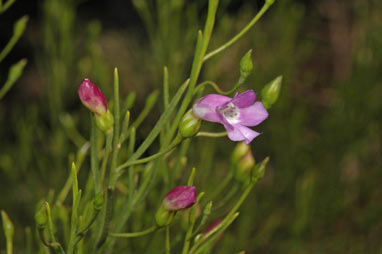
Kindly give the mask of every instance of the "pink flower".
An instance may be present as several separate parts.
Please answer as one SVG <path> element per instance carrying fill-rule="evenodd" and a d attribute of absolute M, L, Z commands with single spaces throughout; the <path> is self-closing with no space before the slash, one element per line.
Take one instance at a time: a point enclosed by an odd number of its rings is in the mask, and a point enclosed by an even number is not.
<path fill-rule="evenodd" d="M 107 112 L 107 103 L 106 99 L 104 95 L 99 88 L 95 85 L 87 78 L 85 78 L 82 82 L 78 90 L 78 92 L 80 99 L 85 106 L 90 110 L 95 113 L 99 115 L 102 115 Z"/>
<path fill-rule="evenodd" d="M 164 209 L 168 211 L 176 211 L 180 210 L 185 209 L 195 204 L 196 200 L 196 188 L 193 186 L 178 186 L 170 191 L 166 196 L 162 204 Z"/>
<path fill-rule="evenodd" d="M 255 102 L 256 96 L 253 90 L 249 90 L 242 93 L 238 93 L 232 98 L 217 94 L 209 94 L 199 99 L 193 106 L 193 111 L 194 115 L 204 120 L 223 124 L 227 132 L 229 138 L 233 141 L 244 141 L 247 145 L 256 137 L 261 134 L 245 126 L 255 126 L 259 124 L 268 117 L 268 113 L 261 102 Z"/>

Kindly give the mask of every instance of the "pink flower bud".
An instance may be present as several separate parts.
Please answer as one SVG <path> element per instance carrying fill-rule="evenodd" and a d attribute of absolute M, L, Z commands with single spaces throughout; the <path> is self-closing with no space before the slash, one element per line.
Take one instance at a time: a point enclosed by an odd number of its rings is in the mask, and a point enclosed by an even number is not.
<path fill-rule="evenodd" d="M 164 209 L 168 211 L 176 211 L 180 210 L 185 209 L 192 206 L 196 201 L 196 188 L 193 186 L 178 186 L 170 191 L 166 196 L 162 204 Z"/>
<path fill-rule="evenodd" d="M 95 113 L 99 115 L 101 115 L 107 112 L 107 103 L 106 99 L 104 95 L 99 88 L 95 85 L 87 78 L 85 78 L 82 82 L 78 90 L 78 92 L 81 102 L 90 110 Z"/>

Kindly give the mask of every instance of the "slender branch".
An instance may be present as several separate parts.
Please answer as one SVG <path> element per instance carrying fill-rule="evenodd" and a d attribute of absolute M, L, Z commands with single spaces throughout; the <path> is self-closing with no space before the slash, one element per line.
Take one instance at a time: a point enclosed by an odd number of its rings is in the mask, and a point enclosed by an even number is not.
<path fill-rule="evenodd" d="M 168 226 L 170 225 L 166 226 L 166 230 L 165 245 L 166 252 L 164 253 L 169 254 L 171 253 L 170 242 L 170 226 Z"/>
<path fill-rule="evenodd" d="M 98 148 L 97 150 L 98 138 L 98 133 L 97 128 L 93 114 L 91 112 L 91 138 L 90 136 L 91 152 L 90 156 L 91 162 L 91 172 L 92 172 L 95 195 L 99 193 L 101 189 L 101 185 L 99 173 Z"/>
<path fill-rule="evenodd" d="M 207 54 L 205 56 L 203 59 L 203 61 L 205 61 L 224 50 L 230 46 L 243 36 L 243 35 L 249 31 L 263 15 L 272 4 L 274 2 L 270 1 L 266 1 L 262 8 L 261 9 L 253 19 L 236 35 L 230 40 L 218 48 Z"/>
<path fill-rule="evenodd" d="M 227 133 L 225 132 L 211 133 L 213 132 L 200 132 L 195 136 L 198 137 L 210 137 L 214 138 L 223 137 L 227 135 Z"/>
<path fill-rule="evenodd" d="M 154 232 L 159 229 L 157 226 L 153 226 L 143 231 L 131 233 L 109 233 L 108 235 L 111 237 L 127 238 L 131 238 L 138 237 L 150 234 L 150 233 Z"/>
<path fill-rule="evenodd" d="M 130 166 L 139 164 L 143 164 L 151 161 L 169 152 L 175 148 L 178 144 L 180 144 L 183 139 L 179 135 L 173 142 L 173 143 L 164 150 L 161 151 L 155 154 L 148 157 L 143 158 L 138 160 L 132 161 L 128 161 L 123 164 L 122 164 L 116 169 L 119 171 Z"/>

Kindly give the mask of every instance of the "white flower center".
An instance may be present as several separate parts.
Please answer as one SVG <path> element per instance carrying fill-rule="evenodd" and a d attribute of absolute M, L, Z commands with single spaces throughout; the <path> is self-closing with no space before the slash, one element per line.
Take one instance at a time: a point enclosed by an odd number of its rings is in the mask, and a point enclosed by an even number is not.
<path fill-rule="evenodd" d="M 229 123 L 237 123 L 239 118 L 240 114 L 239 108 L 236 106 L 231 102 L 229 103 L 223 107 L 219 107 L 218 109 L 219 111 Z"/>

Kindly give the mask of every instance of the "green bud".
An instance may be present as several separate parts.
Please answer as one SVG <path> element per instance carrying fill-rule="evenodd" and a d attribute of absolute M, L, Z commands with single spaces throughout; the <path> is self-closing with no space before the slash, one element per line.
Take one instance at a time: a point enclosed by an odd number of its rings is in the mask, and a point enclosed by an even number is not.
<path fill-rule="evenodd" d="M 35 219 L 38 229 L 44 229 L 46 225 L 48 220 L 45 206 L 43 206 L 36 212 L 35 217 Z"/>
<path fill-rule="evenodd" d="M 17 21 L 14 25 L 14 36 L 20 37 L 23 33 L 25 29 L 29 18 L 27 17 L 29 16 L 24 16 L 18 20 Z"/>
<path fill-rule="evenodd" d="M 153 92 L 147 97 L 146 102 L 146 107 L 152 108 L 157 101 L 159 95 L 159 91 L 157 90 Z"/>
<path fill-rule="evenodd" d="M 95 116 L 96 124 L 99 129 L 104 132 L 107 133 L 111 132 L 113 129 L 113 125 L 114 121 L 113 116 L 109 110 L 107 110 L 104 114 L 98 115 L 99 114 L 94 114 Z"/>
<path fill-rule="evenodd" d="M 134 92 L 130 92 L 127 96 L 124 102 L 125 108 L 126 110 L 130 110 L 134 105 L 136 98 L 136 94 Z"/>
<path fill-rule="evenodd" d="M 174 211 L 169 211 L 164 209 L 163 205 L 161 205 L 155 215 L 155 219 L 156 223 L 159 227 L 163 227 L 171 224 L 173 218 L 175 213 Z"/>
<path fill-rule="evenodd" d="M 179 125 L 179 131 L 182 137 L 187 138 L 189 138 L 195 136 L 199 131 L 201 127 L 201 119 L 199 118 L 197 118 L 193 113 L 191 108 L 183 117 L 180 122 Z"/>
<path fill-rule="evenodd" d="M 101 210 L 102 207 L 104 203 L 104 192 L 99 192 L 95 197 L 93 203 L 94 209 L 98 211 Z"/>
<path fill-rule="evenodd" d="M 264 176 L 266 167 L 269 161 L 269 157 L 266 157 L 263 161 L 255 165 L 252 171 L 252 175 L 251 180 L 255 182 L 259 181 L 263 176 Z"/>
<path fill-rule="evenodd" d="M 245 144 L 245 142 L 241 142 L 237 144 L 232 153 L 231 158 L 231 162 L 232 164 L 236 164 L 243 156 L 247 154 L 247 153 L 250 149 L 250 146 Z"/>
<path fill-rule="evenodd" d="M 252 49 L 251 49 L 243 56 L 240 62 L 240 71 L 241 77 L 245 79 L 249 76 L 253 69 L 253 65 L 252 61 L 251 56 Z"/>
<path fill-rule="evenodd" d="M 212 208 L 213 204 L 211 200 L 208 204 L 207 202 L 207 204 L 203 210 L 203 215 L 205 216 L 209 216 L 211 213 Z"/>
<path fill-rule="evenodd" d="M 254 167 L 255 163 L 255 161 L 252 154 L 250 150 L 248 150 L 248 152 L 238 161 L 235 172 L 235 179 L 239 182 L 243 182 L 241 183 L 247 182 L 249 178 L 251 173 L 251 169 Z"/>
<path fill-rule="evenodd" d="M 282 76 L 279 76 L 270 82 L 263 88 L 261 93 L 262 97 L 262 102 L 265 108 L 267 109 L 271 107 L 277 100 L 279 96 L 280 91 L 282 82 Z"/>
<path fill-rule="evenodd" d="M 2 220 L 3 224 L 3 227 L 4 233 L 7 239 L 7 241 L 12 239 L 13 237 L 14 231 L 14 227 L 10 219 L 7 214 L 3 211 L 1 211 Z"/>

